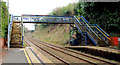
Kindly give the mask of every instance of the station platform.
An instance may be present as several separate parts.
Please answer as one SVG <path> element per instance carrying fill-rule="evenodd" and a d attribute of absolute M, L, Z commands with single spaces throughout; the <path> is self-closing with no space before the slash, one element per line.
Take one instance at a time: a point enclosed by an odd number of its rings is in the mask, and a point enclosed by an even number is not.
<path fill-rule="evenodd" d="M 115 49 L 108 47 L 104 47 L 90 46 L 68 46 L 64 47 L 67 48 L 79 51 L 90 54 L 96 56 L 102 57 L 110 60 L 114 60 L 120 62 L 119 58 L 120 56 L 120 50 Z"/>
<path fill-rule="evenodd" d="M 5 50 L 6 54 L 2 57 L 2 65 L 20 65 L 18 64 L 27 65 L 34 65 L 32 64 L 37 65 L 35 64 L 40 65 L 44 65 L 46 63 L 52 63 L 52 61 L 51 61 L 41 53 L 37 50 L 35 48 L 29 47 L 25 47 L 27 48 L 11 48 L 10 50 L 6 51 Z"/>
<path fill-rule="evenodd" d="M 104 47 L 92 46 L 66 46 L 66 48 L 73 48 L 73 49 L 77 48 L 75 49 L 80 48 L 78 49 L 82 48 L 86 48 L 91 49 L 104 51 L 112 53 L 120 54 L 120 50 L 115 49 L 108 47 Z"/>

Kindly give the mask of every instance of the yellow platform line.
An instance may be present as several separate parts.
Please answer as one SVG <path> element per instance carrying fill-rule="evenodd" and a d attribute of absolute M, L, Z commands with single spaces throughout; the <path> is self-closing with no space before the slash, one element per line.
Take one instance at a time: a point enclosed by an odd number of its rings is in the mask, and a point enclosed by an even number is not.
<path fill-rule="evenodd" d="M 42 62 L 47 63 L 53 63 L 53 62 L 49 60 L 49 59 L 39 52 L 36 48 L 32 48 L 33 50 L 38 52 L 37 57 L 39 54 L 40 59 L 44 59 L 44 61 Z"/>
<path fill-rule="evenodd" d="M 41 55 L 41 51 L 40 53 L 36 48 L 32 47 L 30 47 L 34 52 L 35 50 L 35 53 L 38 57 L 41 61 L 42 60 L 43 63 L 54 63 L 51 61 L 46 57 L 42 54 Z M 26 50 L 27 52 L 27 47 Z M 29 49 L 28 51 L 30 51 Z M 30 43 L 30 45 L 31 45 L 31 44 Z M 33 54 L 33 56 L 34 56 L 34 55 Z M 32 60 L 31 59 L 31 61 L 32 61 Z"/>
<path fill-rule="evenodd" d="M 27 60 L 29 64 L 30 65 L 32 65 L 30 60 L 27 54 L 25 49 L 24 48 L 24 52 Z"/>
<path fill-rule="evenodd" d="M 38 59 L 28 47 L 26 50 L 28 52 L 31 59 L 32 63 L 41 63 Z"/>

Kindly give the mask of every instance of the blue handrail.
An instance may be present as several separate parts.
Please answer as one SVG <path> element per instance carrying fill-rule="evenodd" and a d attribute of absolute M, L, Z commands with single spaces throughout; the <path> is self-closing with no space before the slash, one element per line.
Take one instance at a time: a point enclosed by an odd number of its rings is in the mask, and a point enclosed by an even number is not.
<path fill-rule="evenodd" d="M 99 37 L 98 36 L 93 30 L 90 26 L 89 22 L 82 16 L 79 16 L 82 18 L 80 18 L 90 30 L 92 32 L 95 34 L 95 37 L 96 35 L 99 40 L 101 38 Z M 87 24 L 86 25 L 86 23 L 87 23 Z"/>
<path fill-rule="evenodd" d="M 82 20 L 91 32 L 93 32 L 95 35 L 96 36 L 98 37 L 96 33 L 90 28 L 90 26 L 85 23 L 86 22 Z M 87 34 L 91 39 L 94 43 L 96 45 L 98 45 L 96 41 L 98 40 L 95 41 L 93 38 L 92 36 L 91 38 L 91 34 L 90 36 L 87 32 Z M 80 23 L 78 24 L 82 25 L 76 17 L 74 16 L 75 19 L 77 23 Z M 75 22 L 75 24 L 78 29 L 78 26 L 76 24 Z"/>
<path fill-rule="evenodd" d="M 108 38 L 109 35 L 102 29 L 96 24 L 92 24 L 91 26 L 95 26 L 98 27 Z"/>
<path fill-rule="evenodd" d="M 75 16 L 73 16 L 77 22 L 78 23 L 81 25 L 82 25 Z M 81 31 L 76 23 L 75 24 L 78 29 L 80 33 L 82 33 L 82 29 Z"/>
<path fill-rule="evenodd" d="M 12 13 L 11 15 L 10 13 L 11 18 L 10 19 L 10 23 L 8 23 L 8 50 L 10 46 L 10 40 L 11 32 L 11 28 L 13 17 Z"/>
<path fill-rule="evenodd" d="M 92 25 L 82 16 L 77 17 L 80 18 L 80 17 L 84 19 L 87 23 L 88 25 Z"/>
<path fill-rule="evenodd" d="M 104 32 L 104 33 L 108 38 L 109 35 L 102 29 L 96 24 L 92 24 L 92 25 L 82 16 L 77 17 L 79 18 L 80 17 L 84 19 L 88 25 L 89 24 L 91 27 L 93 25 L 97 27 L 103 32 Z"/>

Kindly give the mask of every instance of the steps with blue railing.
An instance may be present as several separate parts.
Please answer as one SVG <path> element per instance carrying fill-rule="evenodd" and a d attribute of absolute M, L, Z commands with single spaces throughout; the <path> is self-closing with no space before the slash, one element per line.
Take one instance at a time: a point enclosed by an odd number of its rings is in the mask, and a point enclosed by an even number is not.
<path fill-rule="evenodd" d="M 97 42 L 98 38 L 97 40 L 98 37 L 92 29 L 87 25 L 82 25 L 86 23 L 85 22 L 81 22 L 81 19 L 80 21 L 76 18 L 74 18 L 78 20 L 74 21 L 74 22 L 76 26 L 82 35 L 82 32 L 88 32 L 86 34 L 90 37 L 93 42 L 97 45 Z M 84 36 L 84 35 L 83 34 L 83 36 Z"/>
<path fill-rule="evenodd" d="M 98 36 L 102 39 L 98 41 L 99 45 L 104 46 L 108 46 L 109 44 L 108 45 L 108 40 L 110 40 L 109 37 L 108 33 L 107 35 L 105 31 L 101 30 L 101 29 L 98 25 L 94 24 L 95 25 L 91 25 L 91 27 L 98 35 Z"/>
<path fill-rule="evenodd" d="M 99 26 L 96 25 L 93 25 L 91 26 L 91 24 L 89 24 L 89 22 L 83 16 L 78 17 L 78 19 L 79 21 L 76 22 L 80 22 L 82 27 L 82 29 L 81 29 L 82 32 L 86 32 L 87 36 L 92 40 L 95 45 L 100 45 L 101 46 L 102 45 L 103 46 L 104 45 L 104 46 L 110 45 L 108 44 L 108 40 L 109 38 L 108 38 L 108 34 L 104 31 Z M 79 23 L 77 25 L 79 27 L 79 25 L 78 25 Z M 95 29 L 95 28 L 97 28 Z M 97 29 L 97 30 L 96 30 Z"/>

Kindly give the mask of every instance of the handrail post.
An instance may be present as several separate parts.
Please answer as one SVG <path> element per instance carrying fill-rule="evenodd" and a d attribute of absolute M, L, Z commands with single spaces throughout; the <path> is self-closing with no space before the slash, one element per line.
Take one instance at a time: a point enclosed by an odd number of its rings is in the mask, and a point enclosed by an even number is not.
<path fill-rule="evenodd" d="M 10 34 L 11 26 L 13 17 L 12 13 L 10 16 L 11 16 L 10 20 L 10 24 L 8 21 L 8 44 L 7 42 L 8 46 L 8 50 L 10 50 Z"/>

